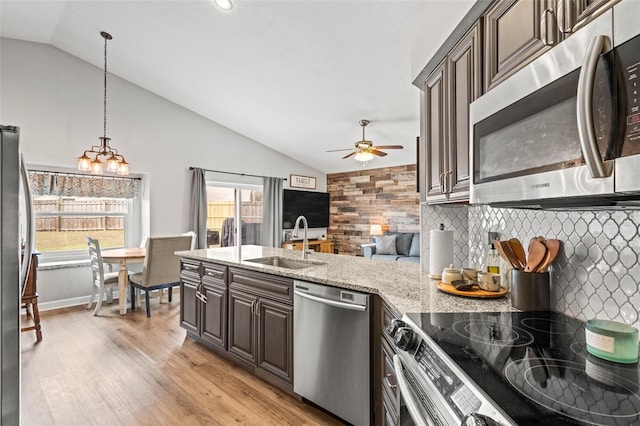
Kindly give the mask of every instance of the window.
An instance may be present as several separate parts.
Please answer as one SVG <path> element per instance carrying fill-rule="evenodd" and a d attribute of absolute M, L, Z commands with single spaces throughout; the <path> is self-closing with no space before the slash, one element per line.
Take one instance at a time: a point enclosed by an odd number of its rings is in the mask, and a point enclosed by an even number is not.
<path fill-rule="evenodd" d="M 231 246 L 238 245 L 238 234 L 241 233 L 242 244 L 261 245 L 262 199 L 262 186 L 243 184 L 232 184 L 216 182 L 207 182 L 207 247 Z M 236 227 L 236 219 L 240 215 L 242 224 L 240 228 Z M 237 205 L 242 206 L 239 210 Z"/>
<path fill-rule="evenodd" d="M 135 177 L 126 177 L 96 176 L 54 171 L 30 170 L 29 175 L 32 195 L 35 232 L 35 249 L 42 253 L 44 261 L 71 260 L 85 258 L 87 252 L 86 237 L 91 236 L 99 240 L 102 249 L 116 248 L 139 243 L 139 237 L 130 244 L 131 233 L 126 231 L 133 225 L 133 218 L 139 218 L 135 211 L 140 209 L 140 203 L 136 202 L 141 178 Z"/>

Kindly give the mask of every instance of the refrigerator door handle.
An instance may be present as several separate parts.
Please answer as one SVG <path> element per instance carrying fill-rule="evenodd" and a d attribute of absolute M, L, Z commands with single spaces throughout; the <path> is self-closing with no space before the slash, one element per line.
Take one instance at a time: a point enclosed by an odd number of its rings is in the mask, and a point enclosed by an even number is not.
<path fill-rule="evenodd" d="M 26 236 L 24 249 L 22 257 L 20 275 L 21 295 L 23 294 L 26 284 L 28 274 L 30 269 L 33 237 L 33 224 L 32 201 L 28 173 L 24 162 L 24 158 L 21 154 L 20 165 L 20 170 L 25 203 Z"/>

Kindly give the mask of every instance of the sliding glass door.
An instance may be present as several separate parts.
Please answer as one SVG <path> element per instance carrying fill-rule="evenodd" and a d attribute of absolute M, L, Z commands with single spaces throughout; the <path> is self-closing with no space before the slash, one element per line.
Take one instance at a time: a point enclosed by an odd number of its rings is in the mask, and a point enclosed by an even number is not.
<path fill-rule="evenodd" d="M 241 184 L 218 182 L 207 182 L 207 247 L 223 247 L 241 245 L 239 243 L 261 245 L 261 231 L 263 196 L 262 185 Z"/>

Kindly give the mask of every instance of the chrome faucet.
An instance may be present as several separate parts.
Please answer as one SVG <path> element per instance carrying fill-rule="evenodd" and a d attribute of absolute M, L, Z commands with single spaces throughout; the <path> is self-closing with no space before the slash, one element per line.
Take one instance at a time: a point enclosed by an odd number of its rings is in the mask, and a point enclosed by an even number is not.
<path fill-rule="evenodd" d="M 307 221 L 305 217 L 301 215 L 296 220 L 293 231 L 293 237 L 298 237 L 300 221 L 302 221 L 304 225 L 304 232 L 302 252 L 302 259 L 307 259 L 307 254 L 311 251 L 309 251 L 307 235 L 308 225 Z"/>

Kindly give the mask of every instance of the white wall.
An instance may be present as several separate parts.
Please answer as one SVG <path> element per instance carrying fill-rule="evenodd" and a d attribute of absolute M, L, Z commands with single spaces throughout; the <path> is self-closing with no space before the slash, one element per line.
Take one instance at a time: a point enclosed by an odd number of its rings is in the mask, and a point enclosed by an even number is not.
<path fill-rule="evenodd" d="M 113 147 L 126 156 L 132 172 L 146 174 L 150 183 L 150 234 L 157 235 L 185 232 L 189 226 L 191 166 L 234 172 L 283 177 L 288 177 L 290 173 L 317 177 L 317 190 L 326 191 L 326 175 L 154 94 L 110 74 L 108 78 L 107 133 Z M 21 149 L 28 164 L 76 168 L 76 158 L 92 145 L 98 144 L 98 137 L 103 135 L 103 70 L 48 45 L 4 38 L 0 38 L 0 123 L 21 127 Z M 60 283 L 58 279 L 62 274 L 42 270 L 38 283 L 42 293 L 54 298 L 63 292 L 51 292 L 46 286 L 63 285 L 74 288 L 84 288 L 77 283 Z M 75 297 L 81 294 L 65 294 L 65 297 Z M 71 273 L 71 279 L 83 274 Z"/>
<path fill-rule="evenodd" d="M 464 17 L 477 0 L 429 0 L 424 3 L 424 7 L 417 20 L 412 39 L 411 60 L 411 82 L 416 78 Z"/>

